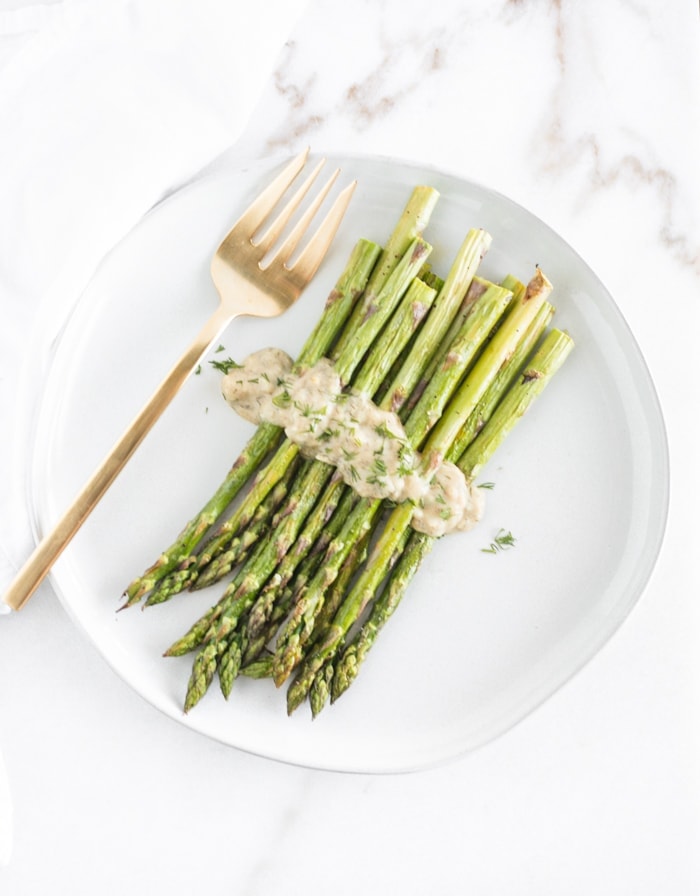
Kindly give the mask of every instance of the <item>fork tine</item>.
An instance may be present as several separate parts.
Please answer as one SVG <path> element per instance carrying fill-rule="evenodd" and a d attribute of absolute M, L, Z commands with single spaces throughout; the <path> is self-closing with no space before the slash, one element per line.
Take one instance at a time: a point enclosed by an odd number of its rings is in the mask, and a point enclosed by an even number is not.
<path fill-rule="evenodd" d="M 300 240 L 307 230 L 311 221 L 339 175 L 341 169 L 336 169 L 329 178 L 308 207 L 291 232 L 276 250 L 271 258 L 265 261 L 264 269 L 275 263 L 286 264 L 298 245 Z"/>
<path fill-rule="evenodd" d="M 319 227 L 309 241 L 293 265 L 289 267 L 285 264 L 285 269 L 294 276 L 298 283 L 305 284 L 313 277 L 322 261 L 332 242 L 347 209 L 358 182 L 353 181 L 341 191 Z"/>
<path fill-rule="evenodd" d="M 310 151 L 308 147 L 291 161 L 277 176 L 256 198 L 237 221 L 233 229 L 239 228 L 247 230 L 249 234 L 254 234 L 259 228 L 271 211 L 306 163 Z"/>
<path fill-rule="evenodd" d="M 314 169 L 281 211 L 262 237 L 258 239 L 254 238 L 250 241 L 260 252 L 261 257 L 270 250 L 282 232 L 285 226 L 309 190 L 325 163 L 325 159 L 321 159 Z"/>

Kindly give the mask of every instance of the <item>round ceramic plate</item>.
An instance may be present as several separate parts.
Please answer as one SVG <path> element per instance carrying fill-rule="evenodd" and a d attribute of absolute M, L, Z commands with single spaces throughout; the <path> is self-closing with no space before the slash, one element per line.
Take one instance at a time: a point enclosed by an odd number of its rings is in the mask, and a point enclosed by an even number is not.
<path fill-rule="evenodd" d="M 300 348 L 358 237 L 384 242 L 415 184 L 428 183 L 442 194 L 425 235 L 433 246 L 432 267 L 444 274 L 469 227 L 485 227 L 494 239 L 480 273 L 494 279 L 511 273 L 527 281 L 538 264 L 554 283 L 555 325 L 572 333 L 577 347 L 545 393 L 502 446 L 481 477 L 494 483 L 481 524 L 471 532 L 442 539 L 431 552 L 351 689 L 313 721 L 305 705 L 288 718 L 284 692 L 267 681 L 238 680 L 227 703 L 215 685 L 192 713 L 181 712 L 192 658 L 164 659 L 160 654 L 218 599 L 223 586 L 180 596 L 160 606 L 117 613 L 125 585 L 155 559 L 216 488 L 253 429 L 222 403 L 219 375 L 205 358 L 199 375 L 192 376 L 54 568 L 51 579 L 66 608 L 115 670 L 151 704 L 196 731 L 241 749 L 296 764 L 344 771 L 389 772 L 412 770 L 444 762 L 505 732 L 551 695 L 595 654 L 628 615 L 648 580 L 662 541 L 668 498 L 668 463 L 663 422 L 651 380 L 635 341 L 608 292 L 571 248 L 533 215 L 498 193 L 438 171 L 385 158 L 330 158 L 359 186 L 338 236 L 316 279 L 294 308 L 276 320 L 238 319 L 221 337 L 225 356 L 241 357 L 258 348 L 275 344 L 293 354 Z M 280 165 L 269 162 L 204 177 L 162 202 L 107 256 L 77 304 L 57 347 L 39 414 L 31 485 L 37 532 L 46 531 L 131 420 L 218 301 L 208 275 L 211 255 L 230 225 Z M 484 552 L 500 529 L 512 532 L 516 546 L 496 554 Z"/>

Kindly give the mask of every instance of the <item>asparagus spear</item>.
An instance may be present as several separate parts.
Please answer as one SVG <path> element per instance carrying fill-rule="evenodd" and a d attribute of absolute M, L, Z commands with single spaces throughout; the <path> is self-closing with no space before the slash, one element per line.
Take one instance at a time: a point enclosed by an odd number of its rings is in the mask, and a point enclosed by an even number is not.
<path fill-rule="evenodd" d="M 526 343 L 524 352 L 519 351 L 515 362 L 520 375 L 515 384 L 510 377 L 505 384 L 509 389 L 503 398 L 504 388 L 496 382 L 494 401 L 497 406 L 457 462 L 468 480 L 474 480 L 512 428 L 525 413 L 561 366 L 573 347 L 573 342 L 568 335 L 554 329 L 548 333 L 539 349 L 523 369 L 524 363 L 533 345 Z M 419 532 L 413 532 L 385 588 L 375 601 L 368 618 L 345 649 L 336 666 L 330 694 L 332 701 L 338 699 L 356 678 L 361 664 L 377 639 L 379 633 L 399 604 L 408 586 L 423 560 L 437 540 Z M 318 713 L 320 700 L 317 693 L 315 708 Z"/>
<path fill-rule="evenodd" d="M 286 587 L 300 563 L 312 548 L 318 551 L 323 540 L 347 513 L 346 507 L 353 504 L 357 496 L 325 465 L 317 462 L 308 477 L 299 481 L 297 489 L 299 495 L 322 493 L 302 529 L 291 545 L 285 537 L 274 537 L 280 559 L 277 567 L 250 607 L 246 638 L 253 636 L 269 617 L 275 604 L 275 596 Z M 356 379 L 355 388 L 372 396 L 382 381 L 388 368 L 426 315 L 436 293 L 419 280 L 415 280 L 391 321 L 383 338 L 367 358 Z M 335 512 L 342 500 L 346 502 L 339 513 Z"/>
<path fill-rule="evenodd" d="M 426 186 L 415 187 L 383 251 L 376 243 L 361 238 L 356 245 L 345 269 L 328 300 L 322 316 L 297 359 L 300 365 L 309 365 L 328 354 L 342 331 L 358 296 L 364 292 L 371 273 L 370 290 L 375 294 L 381 289 L 397 262 L 411 242 L 419 237 L 426 227 L 439 196 L 438 191 Z M 181 564 L 189 565 L 193 553 L 211 527 L 220 517 L 267 455 L 278 447 L 282 440 L 282 430 L 270 424 L 262 424 L 237 459 L 224 481 L 207 503 L 182 531 L 175 542 L 161 555 L 155 563 L 125 589 L 126 607 L 136 603 L 162 579 Z"/>
<path fill-rule="evenodd" d="M 426 186 L 417 186 L 412 192 L 407 204 L 402 213 L 384 248 L 367 285 L 365 298 L 361 305 L 356 308 L 348 327 L 340 336 L 335 350 L 336 356 L 347 350 L 354 337 L 353 332 L 385 286 L 388 279 L 405 254 L 410 245 L 423 234 L 439 198 L 439 194 L 434 188 Z"/>
<path fill-rule="evenodd" d="M 501 287 L 491 284 L 474 304 L 471 314 L 464 323 L 429 387 L 423 395 L 406 423 L 406 435 L 413 447 L 418 448 L 444 407 L 451 394 L 502 314 L 511 297 L 511 293 Z M 383 501 L 366 499 L 356 505 L 339 537 L 335 540 L 334 549 L 324 560 L 323 568 L 305 594 L 304 601 L 297 606 L 279 637 L 273 663 L 275 681 L 278 686 L 284 682 L 301 658 L 304 647 L 310 636 L 316 616 L 322 607 L 325 591 L 347 555 L 350 546 L 366 526 L 373 526 Z M 416 353 L 419 359 L 425 355 L 420 345 Z M 407 362 L 405 369 L 412 372 L 413 368 Z M 396 391 L 393 396 L 386 396 L 389 401 L 395 400 Z M 408 376 L 415 381 L 412 373 Z"/>
<path fill-rule="evenodd" d="M 236 460 L 219 488 L 199 512 L 183 529 L 174 543 L 140 576 L 132 581 L 125 590 L 126 607 L 138 602 L 160 581 L 180 564 L 186 562 L 209 529 L 226 509 L 263 460 L 281 442 L 282 432 L 280 428 L 271 424 L 263 424 L 258 428 Z M 381 253 L 381 246 L 361 238 L 355 245 L 345 269 L 327 299 L 323 313 L 296 360 L 299 365 L 313 364 L 328 351 L 345 324 L 358 298 L 363 292 L 369 277 Z"/>
<path fill-rule="evenodd" d="M 239 562 L 269 524 L 277 495 L 285 501 L 271 525 L 276 534 L 288 514 L 297 517 L 278 546 L 277 567 L 270 559 L 275 540 L 261 545 L 234 582 L 238 587 L 200 619 L 187 634 L 208 643 L 196 660 L 185 706 L 186 712 L 199 698 L 190 699 L 196 675 L 209 681 L 218 667 L 223 692 L 227 695 L 237 674 L 279 678 L 279 650 L 274 656 L 263 649 L 275 630 L 274 625 L 293 605 L 294 593 L 316 593 L 318 602 L 306 638 L 313 646 L 288 694 L 288 711 L 292 711 L 308 694 L 315 716 L 327 701 L 342 694 L 342 673 L 333 672 L 337 651 L 371 600 L 373 610 L 358 636 L 343 653 L 338 669 L 353 666 L 350 682 L 382 626 L 390 616 L 433 539 L 411 531 L 409 509 L 396 508 L 357 583 L 336 608 L 335 602 L 363 563 L 369 538 L 380 517 L 383 502 L 370 502 L 350 496 L 346 487 L 334 484 L 322 494 L 310 517 L 305 503 L 299 512 L 296 501 L 312 481 L 322 489 L 333 477 L 327 470 L 322 477 L 316 462 L 305 462 L 302 476 L 289 491 L 293 479 L 288 467 L 270 493 L 269 469 L 278 458 L 279 451 L 261 474 L 266 486 L 239 517 L 234 558 Z M 438 371 L 435 358 L 449 345 L 454 347 L 448 369 L 463 364 L 462 372 L 472 365 L 471 349 L 454 337 L 480 291 L 492 288 L 477 278 L 471 280 L 473 290 L 461 295 L 452 271 L 441 287 L 435 310 L 401 365 L 382 364 L 383 376 L 391 367 L 392 379 L 385 399 L 405 416 L 412 443 L 420 448 L 427 437 L 424 453 L 426 473 L 434 457 L 448 451 L 466 464 L 483 465 L 514 422 L 504 421 L 503 432 L 495 433 L 487 423 L 514 365 L 501 345 L 500 364 L 494 369 L 489 344 L 446 409 L 445 401 L 462 374 L 445 390 L 436 388 L 434 381 L 445 375 L 445 365 Z M 362 325 L 368 311 L 374 313 L 370 282 L 364 301 L 355 307 L 351 323 L 335 344 L 340 356 L 354 349 L 354 329 Z M 310 519 L 327 521 L 331 517 L 334 531 L 321 562 L 313 553 L 328 535 L 307 525 Z M 208 566 L 209 556 L 202 554 L 203 584 L 213 580 L 223 569 L 221 562 Z M 260 614 L 249 614 L 253 597 L 265 595 L 265 608 Z M 381 283 L 380 267 L 391 265 L 392 255 L 389 244 L 374 274 Z M 482 246 L 478 259 L 472 242 L 472 265 L 478 264 L 491 238 L 481 234 Z M 419 348 L 430 367 L 412 366 L 413 352 Z M 377 588 L 398 560 L 397 570 L 377 599 Z M 506 284 L 515 294 L 522 285 L 508 277 Z M 548 323 L 551 307 L 541 303 L 542 319 Z M 527 378 L 535 382 L 540 376 L 533 362 Z M 276 570 L 260 594 L 260 586 L 271 569 Z M 530 317 L 521 315 L 516 326 L 525 327 Z M 354 552 L 346 547 L 353 536 L 357 538 Z M 239 592 L 253 568 L 256 576 Z M 480 441 L 482 453 L 468 458 Z M 492 341 L 497 344 L 505 327 L 500 328 Z M 267 549 L 268 565 L 259 565 Z M 246 626 L 236 627 L 246 613 Z M 327 591 L 333 598 L 323 605 Z M 488 431 L 490 441 L 480 438 Z M 307 577 L 318 567 L 310 582 Z"/>
<path fill-rule="evenodd" d="M 413 509 L 407 501 L 393 511 L 366 565 L 336 614 L 325 639 L 303 659 L 295 679 L 287 692 L 287 706 L 290 713 L 306 698 L 317 673 L 340 649 L 349 630 L 360 617 L 408 540 Z M 432 431 L 423 450 L 423 469 L 427 474 L 434 456 L 445 457 L 461 427 L 487 390 L 494 376 L 515 350 L 518 342 L 551 290 L 551 286 L 541 274 L 538 289 L 533 288 L 527 299 L 513 308 L 488 344 L 447 407 Z M 409 419 L 426 403 L 428 393 L 438 391 L 434 384 L 437 374 Z M 281 673 L 275 677 L 276 683 L 283 679 Z M 287 674 L 288 667 L 278 671 Z"/>
<path fill-rule="evenodd" d="M 185 702 L 186 711 L 192 708 L 205 693 L 218 665 L 223 692 L 227 694 L 238 671 L 245 646 L 245 635 L 234 631 L 241 616 L 251 609 L 251 596 L 274 562 L 269 550 L 266 556 L 260 555 L 255 571 L 234 582 L 223 599 L 228 608 L 216 616 L 216 630 L 207 634 L 207 643 L 194 662 Z M 419 443 L 441 411 L 447 398 L 502 313 L 512 293 L 492 284 L 487 284 L 467 325 L 463 326 L 450 348 L 435 389 L 431 387 L 417 407 L 407 431 L 415 444 Z M 297 655 L 301 644 L 307 640 L 316 614 L 321 605 L 320 597 L 336 575 L 348 552 L 345 547 L 374 527 L 382 501 L 376 501 L 372 509 L 366 510 L 355 523 L 350 522 L 344 543 L 334 542 L 325 559 L 324 566 L 314 584 L 314 602 L 306 598 L 302 611 L 296 610 L 283 632 L 274 665 L 278 684 L 282 675 L 288 675 L 290 658 Z M 452 294 L 449 298 L 453 302 L 458 290 L 468 286 L 464 278 L 473 276 L 476 255 L 475 248 L 487 245 L 490 238 L 482 231 L 471 231 L 448 277 Z M 273 541 L 279 552 L 286 551 L 297 532 L 290 525 L 289 536 L 276 537 Z M 407 361 L 405 368 L 415 380 L 420 373 Z M 299 489 L 300 494 L 307 494 L 311 489 L 310 482 L 303 482 Z M 426 357 L 424 348 L 419 346 L 417 354 L 421 360 Z M 448 303 L 443 299 L 443 317 Z M 374 370 L 370 364 L 362 370 Z M 175 645 L 173 649 L 179 651 L 182 647 Z M 394 391 L 393 404 L 397 400 Z"/>
<path fill-rule="evenodd" d="M 336 370 L 344 382 L 350 381 L 358 364 L 420 268 L 424 259 L 429 255 L 431 248 L 424 240 L 418 238 L 411 243 L 400 261 L 377 294 L 366 292 L 356 310 L 361 312 L 353 329 L 354 339 L 346 344 L 335 361 Z M 193 579 L 201 568 L 225 550 L 242 526 L 248 524 L 259 504 L 277 483 L 289 475 L 289 467 L 299 454 L 299 446 L 285 438 L 273 458 L 255 479 L 253 486 L 233 512 L 218 527 L 201 552 L 192 569 L 172 578 L 170 582 L 160 583 L 157 601 L 162 602 L 183 588 L 189 579 Z"/>
<path fill-rule="evenodd" d="M 397 607 L 410 580 L 425 556 L 431 550 L 436 539 L 417 531 L 411 533 L 407 544 L 390 579 L 390 583 L 375 600 L 370 617 L 344 649 L 337 662 L 329 660 L 315 676 L 309 695 L 313 717 L 319 714 L 329 696 L 334 700 L 348 687 L 356 675 L 360 664 L 376 639 L 379 631 Z M 452 445 L 447 459 L 454 462 L 458 460 L 463 450 L 483 427 L 507 388 L 520 370 L 551 319 L 554 309 L 548 302 L 544 302 L 513 354 L 494 377 L 486 393 L 477 404 Z M 341 594 L 324 604 L 321 618 L 316 625 L 316 640 L 323 638 L 339 605 Z M 514 304 L 522 301 L 526 294 L 526 286 L 509 274 L 500 284 L 512 291 Z M 417 390 L 421 391 L 425 388 L 419 383 Z"/>
<path fill-rule="evenodd" d="M 202 644 L 209 633 L 213 630 L 212 626 L 220 616 L 224 608 L 224 603 L 219 601 L 191 626 L 188 632 L 179 639 L 165 651 L 164 656 L 181 656 L 194 650 Z M 266 615 L 277 622 L 286 615 L 298 589 L 302 587 L 317 567 L 319 558 L 315 550 L 307 555 L 297 571 L 294 583 L 287 586 L 279 596 L 275 591 L 273 603 Z M 265 618 L 259 619 L 256 626 L 254 613 L 248 615 L 247 626 L 248 646 L 244 660 L 251 660 L 256 654 L 254 650 L 262 650 L 275 632 L 265 632 Z M 330 520 L 328 530 L 332 533 L 334 529 L 335 519 Z"/>
<path fill-rule="evenodd" d="M 241 667 L 240 674 L 253 679 L 262 679 L 271 677 L 271 654 L 267 653 L 259 656 L 255 659 Z"/>
<path fill-rule="evenodd" d="M 453 444 L 450 459 L 456 460 L 488 419 L 506 387 L 524 364 L 528 354 L 551 318 L 554 309 L 549 303 L 545 302 L 505 367 L 497 375 L 485 395 L 477 404 L 469 419 Z M 202 643 L 214 620 L 218 617 L 221 604 L 217 604 L 195 623 L 187 634 L 166 651 L 166 655 L 178 656 L 193 650 Z M 331 540 L 335 537 L 339 526 L 359 499 L 351 489 L 347 489 L 342 499 L 345 503 L 342 512 L 333 515 L 324 530 L 322 538 L 317 540 L 313 550 L 324 552 L 328 546 L 326 539 Z M 333 585 L 333 593 L 338 600 L 354 569 L 358 568 L 361 561 L 353 562 L 353 555 L 359 545 L 355 544 L 350 555 L 343 565 L 344 572 Z M 252 611 L 247 622 L 249 641 L 260 636 L 257 626 L 262 627 L 266 613 L 271 611 L 274 601 L 270 599 L 270 606 L 265 610 L 260 607 L 261 617 Z M 324 604 L 318 626 L 314 630 L 314 637 L 318 638 L 318 632 L 324 632 L 337 607 L 330 595 Z M 522 299 L 526 287 L 514 278 L 506 277 L 502 284 Z M 309 577 L 307 572 L 299 577 L 305 590 Z M 275 593 L 272 588 L 265 594 L 268 599 Z M 269 636 L 260 646 L 268 642 Z M 365 538 L 364 551 L 366 555 L 366 542 Z"/>
<path fill-rule="evenodd" d="M 314 644 L 322 641 L 342 601 L 353 578 L 364 563 L 368 555 L 372 533 L 369 529 L 360 540 L 354 543 L 336 578 L 331 584 L 324 597 L 323 605 L 314 622 L 310 643 Z"/>
<path fill-rule="evenodd" d="M 193 707 L 207 690 L 219 661 L 227 651 L 227 681 L 231 681 L 231 670 L 236 668 L 242 654 L 242 637 L 232 638 L 228 649 L 224 643 L 254 603 L 259 591 L 293 544 L 306 517 L 333 473 L 333 467 L 319 462 L 307 462 L 294 489 L 294 504 L 274 533 L 253 556 L 227 589 L 220 602 L 223 606 L 216 619 L 216 626 L 207 636 L 207 644 L 195 659 L 185 702 L 187 712 Z M 342 353 L 336 367 L 343 377 L 345 358 L 355 357 L 359 345 L 362 355 L 364 350 L 360 336 L 366 332 L 370 345 L 401 296 L 403 300 L 395 319 L 373 346 L 364 369 L 371 372 L 360 379 L 372 393 L 376 389 L 385 369 L 384 355 L 389 354 L 388 364 L 395 358 L 411 335 L 417 322 L 415 311 L 416 302 L 434 298 L 434 291 L 417 280 L 412 280 L 410 288 L 406 289 L 406 280 L 417 272 L 429 248 L 423 240 L 416 240 L 387 281 L 381 293 L 384 300 L 383 306 L 374 306 L 372 314 L 366 314 L 357 329 L 355 342 Z M 176 643 L 172 649 L 179 652 L 182 646 Z M 338 499 L 342 493 L 339 486 L 337 492 Z M 374 362 L 377 356 L 383 363 Z"/>
<path fill-rule="evenodd" d="M 246 568 L 243 578 L 225 592 L 222 600 L 226 606 L 219 617 L 217 628 L 211 639 L 218 641 L 218 668 L 222 691 L 225 696 L 229 694 L 247 644 L 246 631 L 233 631 L 242 617 L 254 610 L 259 601 L 266 601 L 265 592 L 260 590 L 274 572 L 272 588 L 285 587 L 296 567 L 319 535 L 324 522 L 331 515 L 344 491 L 344 483 L 336 477 L 332 466 L 317 462 L 308 464 L 295 486 L 290 508 L 263 548 Z M 419 280 L 414 280 L 385 331 L 373 347 L 357 378 L 357 386 L 372 395 L 394 359 L 400 352 L 426 314 L 436 293 Z M 301 527 L 314 502 L 314 510 L 300 535 Z M 332 478 L 334 482 L 329 490 L 322 491 Z M 204 681 L 198 678 L 198 688 Z M 323 496 L 317 503 L 319 492 Z M 220 643 L 227 638 L 226 646 Z"/>
<path fill-rule="evenodd" d="M 419 280 L 414 279 L 395 313 L 385 334 L 376 350 L 372 350 L 360 368 L 353 384 L 354 389 L 372 396 L 383 380 L 389 367 L 416 330 L 432 305 L 436 292 Z M 295 544 L 296 550 L 291 554 L 286 552 L 293 546 L 278 541 L 278 552 L 283 559 L 282 568 L 277 571 L 282 586 L 287 582 L 301 556 L 313 545 L 324 524 L 332 515 L 342 494 L 344 486 L 342 480 L 335 478 L 329 491 L 321 492 L 331 480 L 333 471 L 328 465 L 319 462 L 306 465 L 310 475 L 300 477 L 296 483 L 284 513 L 289 514 L 306 492 L 316 495 L 322 493 L 322 497 L 314 513 L 314 517 Z M 229 552 L 212 560 L 200 574 L 199 584 L 211 584 L 231 570 L 232 560 Z"/>
<path fill-rule="evenodd" d="M 438 295 L 433 312 L 421 331 L 408 359 L 398 372 L 387 393 L 387 406 L 396 410 L 402 407 L 407 397 L 411 395 L 418 381 L 455 316 L 465 293 L 468 289 L 479 265 L 490 246 L 492 241 L 491 235 L 481 229 L 470 229 L 467 234 L 452 264 L 443 286 Z"/>
<path fill-rule="evenodd" d="M 328 662 L 318 670 L 315 675 L 309 690 L 309 700 L 312 713 L 312 717 L 316 717 L 321 711 L 325 705 L 331 693 L 332 685 L 334 678 L 334 667 L 332 662 Z"/>
<path fill-rule="evenodd" d="M 382 388 L 380 407 L 400 412 L 410 392 L 409 384 L 418 383 L 430 359 L 427 340 L 422 336 L 429 325 L 432 339 L 438 339 L 448 330 L 452 316 L 456 315 L 464 294 L 468 293 L 478 266 L 491 244 L 491 236 L 482 229 L 471 229 L 467 234 L 445 280 L 438 277 L 428 277 L 439 289 L 439 295 L 428 322 L 422 330 L 391 381 L 391 389 Z M 286 663 L 295 663 L 299 659 L 290 659 L 302 649 L 301 645 L 313 628 L 315 614 L 320 611 L 325 587 L 331 583 L 339 565 L 344 564 L 345 553 L 338 553 L 337 544 L 324 565 L 324 572 L 314 584 L 310 594 L 305 594 L 303 604 L 297 608 L 280 636 L 276 653 L 277 675 L 278 682 L 284 674 L 285 662 L 282 657 L 285 650 L 289 648 Z M 477 299 L 488 287 L 484 281 L 484 286 L 468 304 L 469 312 Z M 378 514 L 372 514 L 372 528 L 378 521 Z M 461 314 L 460 325 L 465 323 L 466 313 Z M 293 641 L 293 647 L 284 644 L 290 637 Z"/>
<path fill-rule="evenodd" d="M 508 387 L 512 383 L 531 352 L 551 321 L 555 308 L 548 302 L 544 302 L 530 325 L 526 330 L 514 353 L 497 373 L 482 399 L 477 404 L 465 424 L 459 431 L 451 447 L 448 459 L 456 463 L 488 420 Z"/>
<path fill-rule="evenodd" d="M 270 605 L 263 617 L 257 617 L 253 609 L 248 616 L 245 629 L 246 647 L 242 659 L 240 674 L 247 674 L 248 666 L 255 663 L 276 633 L 280 622 L 285 618 L 294 604 L 298 595 L 305 588 L 306 584 L 315 573 L 321 561 L 322 553 L 315 549 L 307 554 L 296 569 L 293 579 L 282 589 L 269 593 Z M 348 570 L 342 569 L 332 589 L 339 587 L 344 590 L 357 565 L 365 558 L 368 538 L 354 546 L 352 554 L 346 562 Z M 265 650 L 265 667 L 267 671 L 266 677 L 272 677 L 272 654 Z M 329 522 L 329 538 L 333 538 L 338 522 L 335 515 Z"/>
<path fill-rule="evenodd" d="M 268 533 L 270 528 L 270 519 L 287 498 L 293 477 L 299 466 L 299 457 L 290 464 L 289 476 L 281 480 L 260 503 L 236 541 L 235 548 L 235 555 L 238 562 L 243 562 L 260 539 Z M 150 593 L 142 606 L 147 607 L 164 602 L 181 590 L 189 582 L 191 588 L 206 586 L 207 582 L 197 578 L 197 572 L 191 561 L 184 564 L 182 569 L 173 571 L 158 585 Z"/>
<path fill-rule="evenodd" d="M 461 455 L 458 465 L 466 475 L 476 476 L 480 471 L 534 400 L 543 390 L 560 367 L 574 346 L 572 338 L 566 332 L 554 329 L 548 333 L 541 347 L 523 371 L 518 382 L 509 391 L 496 408 L 489 422 Z"/>
<path fill-rule="evenodd" d="M 339 328 L 337 340 L 332 351 L 322 352 L 318 357 L 326 354 L 335 360 L 344 352 L 352 352 L 351 343 L 356 329 L 363 321 L 365 316 L 371 312 L 392 273 L 413 243 L 420 238 L 429 221 L 439 197 L 439 193 L 432 187 L 420 185 L 412 190 L 406 205 L 376 263 L 363 291 L 362 301 L 356 305 L 347 326 Z"/>
<path fill-rule="evenodd" d="M 431 330 L 434 336 L 444 332 L 449 325 L 450 315 L 454 314 L 463 294 L 467 292 L 473 280 L 478 265 L 491 244 L 491 235 L 480 229 L 472 229 L 468 233 L 450 269 L 447 282 L 436 276 L 428 277 L 440 290 L 438 298 L 439 310 L 434 308 L 429 319 Z M 417 341 L 406 357 L 402 366 L 400 376 L 405 377 L 407 383 L 416 382 L 420 377 L 423 368 L 429 359 L 425 346 L 425 340 L 421 341 L 421 330 Z M 383 397 L 380 406 L 385 409 L 399 410 L 408 391 L 402 387 L 402 381 L 398 374 L 392 380 L 392 387 L 390 391 L 382 390 Z M 342 556 L 330 556 L 323 575 L 330 582 L 337 571 L 337 565 L 344 563 Z M 282 642 L 299 621 L 296 615 L 288 625 L 282 635 Z M 304 612 L 308 614 L 308 598 Z M 358 386 L 364 385 L 360 379 Z"/>
<path fill-rule="evenodd" d="M 249 641 L 257 638 L 275 611 L 279 596 L 289 591 L 288 608 L 292 606 L 294 596 L 298 594 L 308 580 L 314 573 L 327 547 L 328 541 L 338 532 L 342 518 L 348 513 L 342 504 L 352 496 L 352 490 L 345 490 L 336 510 L 328 516 L 325 509 L 325 494 L 315 507 L 303 530 L 290 551 L 285 557 L 283 563 L 292 565 L 293 573 L 291 577 L 285 576 L 285 569 L 278 569 L 264 587 L 247 617 L 246 630 Z M 317 518 L 320 523 L 322 530 L 315 539 L 311 536 L 315 529 L 313 518 Z"/>

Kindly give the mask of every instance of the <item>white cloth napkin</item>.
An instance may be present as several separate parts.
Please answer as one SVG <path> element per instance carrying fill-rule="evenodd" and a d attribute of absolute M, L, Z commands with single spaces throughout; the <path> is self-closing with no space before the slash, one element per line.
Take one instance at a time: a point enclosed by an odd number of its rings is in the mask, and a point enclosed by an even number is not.
<path fill-rule="evenodd" d="M 30 424 L 45 365 L 64 318 L 102 258 L 156 202 L 233 144 L 244 128 L 306 0 L 269 0 L 261 4 L 216 0 L 65 0 L 51 4 L 26 5 L 0 12 L 0 220 L 0 509 L 0 595 L 33 547 L 25 493 Z M 10 832 L 9 795 L 0 793 L 0 860 L 7 855 Z"/>
<path fill-rule="evenodd" d="M 234 143 L 248 120 L 285 41 L 304 5 L 304 0 L 269 0 L 265 4 L 195 0 L 66 0 L 60 4 L 35 6 L 0 14 L 0 39 L 10 40 L 14 49 L 0 72 L 0 121 L 4 130 L 0 146 L 0 419 L 4 422 L 0 450 L 0 587 L 2 591 L 32 547 L 25 500 L 27 428 L 32 408 L 25 400 L 41 382 L 42 363 L 68 309 L 86 284 L 101 258 L 156 201 Z"/>

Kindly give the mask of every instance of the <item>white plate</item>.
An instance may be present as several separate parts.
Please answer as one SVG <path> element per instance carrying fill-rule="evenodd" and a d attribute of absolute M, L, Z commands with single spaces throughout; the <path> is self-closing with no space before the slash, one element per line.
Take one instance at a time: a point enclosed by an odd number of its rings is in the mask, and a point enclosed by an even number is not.
<path fill-rule="evenodd" d="M 358 236 L 384 241 L 416 183 L 430 183 L 443 194 L 426 233 L 436 271 L 445 272 L 468 227 L 484 226 L 495 238 L 482 270 L 486 276 L 500 277 L 509 272 L 527 280 L 538 263 L 555 284 L 556 324 L 572 333 L 577 346 L 560 373 L 483 474 L 495 483 L 483 522 L 474 532 L 444 539 L 433 550 L 350 691 L 312 723 L 306 706 L 287 718 L 284 695 L 268 682 L 238 681 L 227 704 L 214 684 L 206 697 L 187 717 L 180 711 L 192 658 L 163 659 L 160 654 L 219 596 L 221 588 L 179 596 L 160 607 L 116 613 L 125 584 L 146 567 L 212 493 L 251 431 L 219 398 L 219 377 L 208 363 L 190 380 L 52 571 L 53 583 L 70 614 L 117 672 L 152 705 L 203 734 L 256 754 L 307 766 L 359 772 L 406 771 L 441 763 L 500 735 L 533 710 L 587 662 L 626 618 L 647 582 L 661 545 L 668 501 L 668 462 L 662 415 L 643 359 L 613 300 L 582 260 L 542 222 L 500 194 L 441 172 L 388 159 L 330 158 L 360 184 L 335 244 L 314 284 L 291 311 L 275 321 L 240 320 L 223 335 L 226 353 L 238 356 L 272 343 L 293 353 L 300 347 Z M 32 491 L 37 530 L 46 531 L 118 437 L 216 303 L 207 268 L 213 250 L 234 219 L 278 167 L 267 162 L 201 179 L 159 205 L 108 255 L 75 308 L 56 351 L 41 408 L 35 446 Z M 517 546 L 496 556 L 482 552 L 501 526 L 515 534 Z"/>

